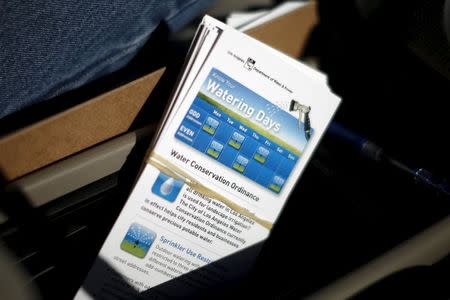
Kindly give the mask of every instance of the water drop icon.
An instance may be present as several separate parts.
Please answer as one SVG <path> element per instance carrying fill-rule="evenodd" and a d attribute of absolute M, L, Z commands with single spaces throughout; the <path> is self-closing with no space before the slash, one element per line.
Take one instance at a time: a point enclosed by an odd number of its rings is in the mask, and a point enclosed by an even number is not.
<path fill-rule="evenodd" d="M 160 187 L 160 191 L 162 195 L 166 196 L 172 193 L 174 186 L 174 179 L 172 178 L 168 178 Z"/>

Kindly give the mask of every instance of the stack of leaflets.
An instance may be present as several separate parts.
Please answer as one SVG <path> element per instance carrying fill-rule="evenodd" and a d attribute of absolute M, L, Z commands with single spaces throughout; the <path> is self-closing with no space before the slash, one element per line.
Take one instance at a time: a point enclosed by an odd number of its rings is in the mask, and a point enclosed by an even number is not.
<path fill-rule="evenodd" d="M 206 15 L 197 30 L 181 74 L 173 92 L 169 105 L 148 156 L 147 162 L 127 202 L 107 238 L 76 299 L 152 299 L 170 297 L 177 293 L 186 295 L 236 276 L 235 271 L 250 265 L 248 260 L 227 264 L 221 262 L 265 240 L 341 101 L 329 89 L 324 75 L 228 26 Z"/>

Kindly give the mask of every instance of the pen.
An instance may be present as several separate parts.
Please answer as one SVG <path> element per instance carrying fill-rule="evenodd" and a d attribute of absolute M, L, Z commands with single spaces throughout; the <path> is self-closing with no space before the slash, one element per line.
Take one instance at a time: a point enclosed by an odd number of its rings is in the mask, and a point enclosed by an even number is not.
<path fill-rule="evenodd" d="M 336 122 L 332 122 L 329 128 L 328 132 L 341 140 L 350 144 L 366 158 L 379 162 L 385 161 L 390 165 L 407 173 L 413 177 L 418 182 L 448 196 L 450 195 L 450 186 L 447 181 L 434 175 L 430 172 L 423 168 L 416 168 L 410 167 L 396 159 L 386 154 L 383 148 L 366 138 L 358 134 Z"/>

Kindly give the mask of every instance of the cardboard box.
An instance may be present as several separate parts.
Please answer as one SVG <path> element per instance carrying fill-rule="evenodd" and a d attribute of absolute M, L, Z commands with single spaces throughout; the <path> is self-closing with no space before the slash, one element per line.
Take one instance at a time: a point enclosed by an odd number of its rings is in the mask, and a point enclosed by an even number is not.
<path fill-rule="evenodd" d="M 291 12 L 247 31 L 247 34 L 272 47 L 295 58 L 300 57 L 303 53 L 309 36 L 314 26 L 318 23 L 317 6 L 316 2 L 312 2 Z"/>
<path fill-rule="evenodd" d="M 7 181 L 11 181 L 47 165 L 127 131 L 165 70 L 160 69 L 143 77 L 111 91 L 36 123 L 5 136 L 0 139 L 0 170 Z"/>

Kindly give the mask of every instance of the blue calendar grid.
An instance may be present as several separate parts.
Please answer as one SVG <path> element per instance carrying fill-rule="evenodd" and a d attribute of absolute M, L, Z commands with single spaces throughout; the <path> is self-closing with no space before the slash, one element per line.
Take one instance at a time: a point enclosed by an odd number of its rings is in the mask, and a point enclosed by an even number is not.
<path fill-rule="evenodd" d="M 226 114 L 197 96 L 175 134 L 176 138 L 213 158 L 228 167 L 274 192 L 279 193 L 299 158 L 300 157 L 252 130 L 235 119 Z"/>

